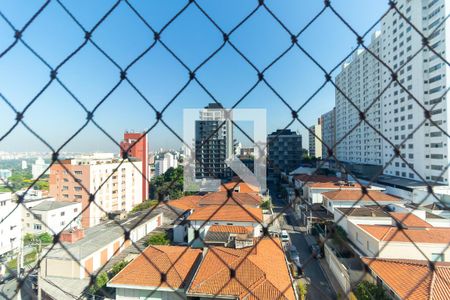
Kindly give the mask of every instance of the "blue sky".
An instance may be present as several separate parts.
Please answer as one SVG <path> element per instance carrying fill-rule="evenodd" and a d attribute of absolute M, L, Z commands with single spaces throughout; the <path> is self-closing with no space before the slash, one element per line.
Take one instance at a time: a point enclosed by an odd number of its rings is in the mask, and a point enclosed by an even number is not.
<path fill-rule="evenodd" d="M 85 123 L 86 113 L 55 80 L 42 94 L 25 114 L 24 121 L 56 149 Z M 58 70 L 58 77 L 88 109 L 92 110 L 119 80 L 119 70 L 89 42 L 84 48 Z M 188 71 L 158 42 L 154 48 L 128 70 L 128 77 L 153 105 L 160 111 L 189 80 Z M 22 35 L 24 40 L 53 67 L 57 65 L 83 42 L 84 34 L 80 28 L 64 11 L 56 1 L 52 1 Z M 194 5 L 190 5 L 161 35 L 161 40 L 192 70 L 222 44 L 222 35 Z M 122 67 L 126 66 L 153 42 L 153 33 L 140 21 L 123 0 L 107 19 L 93 33 L 92 39 Z M 230 107 L 258 81 L 256 71 L 237 54 L 230 45 L 226 45 L 196 73 L 198 80 L 226 107 Z M 15 47 L 0 59 L 0 91 L 18 110 L 22 110 L 49 80 L 50 70 L 19 42 Z M 257 68 L 263 69 L 292 44 L 290 37 L 265 9 L 260 8 L 246 23 L 233 32 L 230 38 L 234 45 L 252 61 Z M 324 74 L 295 46 L 265 73 L 265 78 L 292 107 L 298 109 L 324 81 Z M 125 129 L 145 130 L 155 123 L 155 113 L 127 83 L 123 82 L 95 113 L 94 118 L 117 142 Z M 332 70 L 356 45 L 356 37 L 331 11 L 327 10 L 318 20 L 299 37 L 299 42 L 326 70 Z M 272 0 L 265 3 L 280 18 L 290 31 L 297 33 L 323 8 L 323 0 Z M 387 1 L 359 0 L 334 0 L 331 5 L 360 33 L 365 32 L 388 8 Z M 290 111 L 264 83 L 260 83 L 236 108 L 267 108 L 268 131 L 285 127 L 291 119 Z M 197 2 L 224 31 L 228 32 L 256 7 L 257 1 L 205 0 Z M 182 112 L 184 108 L 200 108 L 213 100 L 193 81 L 163 114 L 163 119 L 182 137 Z M 150 25 L 158 32 L 188 1 L 130 1 Z M 115 1 L 99 0 L 61 1 L 84 27 L 90 29 L 113 6 Z M 118 147 L 93 125 L 89 124 L 64 150 L 71 151 L 116 151 Z M 1 0 L 0 11 L 17 28 L 21 28 L 44 1 Z M 46 151 L 47 147 L 20 125 L 0 143 L 0 151 Z M 300 119 L 308 126 L 313 124 L 318 116 L 334 106 L 334 89 L 329 83 L 299 114 Z M 179 148 L 181 144 L 163 124 L 158 124 L 149 134 L 150 149 L 167 148 Z M 0 137 L 14 124 L 15 114 L 0 100 Z M 0 18 L 0 53 L 14 41 L 14 33 L 5 21 Z M 307 132 L 297 121 L 290 128 L 301 132 L 307 148 Z"/>

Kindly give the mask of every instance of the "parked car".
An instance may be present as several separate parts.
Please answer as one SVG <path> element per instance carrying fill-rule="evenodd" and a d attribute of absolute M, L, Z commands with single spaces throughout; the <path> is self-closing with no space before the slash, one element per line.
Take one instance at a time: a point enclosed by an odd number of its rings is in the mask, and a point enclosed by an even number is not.
<path fill-rule="evenodd" d="M 282 230 L 281 233 L 281 238 L 282 242 L 289 242 L 290 240 L 289 235 L 286 230 Z"/>
<path fill-rule="evenodd" d="M 322 256 L 321 249 L 319 245 L 317 244 L 313 244 L 311 245 L 310 246 L 310 250 L 312 254 L 313 257 L 316 258 L 321 258 Z"/>
<path fill-rule="evenodd" d="M 296 247 L 293 245 L 291 245 L 289 249 L 289 254 L 290 260 L 296 264 L 300 264 L 300 261 L 299 254 Z"/>

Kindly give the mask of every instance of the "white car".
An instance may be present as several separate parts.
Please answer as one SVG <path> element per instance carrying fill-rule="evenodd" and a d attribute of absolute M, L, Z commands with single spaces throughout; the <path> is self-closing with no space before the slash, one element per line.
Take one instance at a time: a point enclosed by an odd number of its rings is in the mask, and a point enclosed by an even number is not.
<path fill-rule="evenodd" d="M 290 240 L 289 236 L 286 230 L 282 230 L 281 233 L 281 238 L 282 242 L 289 242 Z"/>

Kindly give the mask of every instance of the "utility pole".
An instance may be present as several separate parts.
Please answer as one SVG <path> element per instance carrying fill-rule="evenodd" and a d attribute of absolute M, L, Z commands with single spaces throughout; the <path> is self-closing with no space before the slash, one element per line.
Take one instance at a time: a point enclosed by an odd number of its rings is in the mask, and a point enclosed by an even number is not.
<path fill-rule="evenodd" d="M 18 253 L 17 258 L 17 288 L 18 286 L 17 295 L 17 300 L 21 300 L 21 280 L 22 276 L 21 271 L 23 267 L 23 243 L 22 234 L 20 238 Z"/>
<path fill-rule="evenodd" d="M 39 265 L 37 266 L 38 270 L 37 275 L 37 283 L 36 281 L 37 287 L 37 294 L 38 300 L 42 300 L 42 293 L 40 285 L 41 283 L 41 266 L 40 261 L 42 248 L 42 244 L 41 240 L 39 240 L 37 256 L 37 262 Z"/>

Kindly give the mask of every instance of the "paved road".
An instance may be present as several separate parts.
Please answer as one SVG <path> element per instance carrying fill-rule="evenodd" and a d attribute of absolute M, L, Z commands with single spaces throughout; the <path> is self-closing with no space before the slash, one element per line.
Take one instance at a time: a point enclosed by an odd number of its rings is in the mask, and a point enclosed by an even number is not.
<path fill-rule="evenodd" d="M 299 253 L 300 260 L 304 268 L 304 275 L 310 279 L 311 283 L 308 290 L 307 298 L 312 300 L 319 299 L 336 299 L 336 296 L 322 270 L 317 259 L 310 259 L 311 253 L 309 249 L 305 234 L 296 229 L 300 227 L 290 227 L 293 226 L 298 226 L 296 219 L 293 214 L 292 210 L 288 209 L 284 218 L 285 225 L 295 230 L 288 230 L 292 242 L 296 247 Z M 286 204 L 282 199 L 278 199 L 275 186 L 268 186 L 271 193 L 274 214 L 281 213 Z M 281 222 L 283 218 L 279 218 Z"/>

